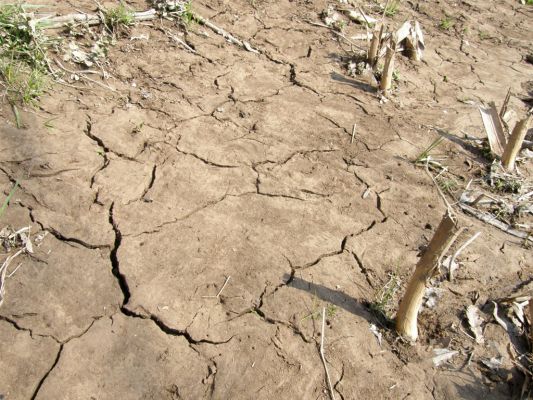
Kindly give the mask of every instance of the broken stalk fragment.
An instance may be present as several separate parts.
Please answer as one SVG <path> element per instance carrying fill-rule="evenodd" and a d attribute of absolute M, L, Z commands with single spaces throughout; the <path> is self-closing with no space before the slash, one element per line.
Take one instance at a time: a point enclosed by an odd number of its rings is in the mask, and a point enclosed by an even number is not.
<path fill-rule="evenodd" d="M 394 58 L 396 50 L 396 39 L 395 35 L 392 35 L 386 52 L 384 68 L 381 79 L 380 84 L 380 89 L 385 95 L 389 92 L 392 86 L 393 75 L 394 67 Z"/>
<path fill-rule="evenodd" d="M 421 306 L 427 282 L 431 277 L 438 266 L 439 260 L 443 254 L 447 251 L 455 239 L 458 229 L 456 223 L 448 211 L 441 221 L 427 249 L 417 264 L 415 271 L 408 285 L 404 296 L 400 304 L 396 319 L 396 330 L 402 336 L 414 342 L 418 338 L 417 319 L 418 313 Z"/>
<path fill-rule="evenodd" d="M 380 24 L 375 26 L 373 31 L 369 49 L 368 54 L 368 63 L 372 69 L 374 68 L 377 62 L 381 40 L 383 32 L 383 25 Z"/>
<path fill-rule="evenodd" d="M 515 166 L 515 162 L 519 151 L 520 151 L 527 132 L 528 131 L 528 127 L 532 118 L 531 114 L 525 118 L 518 122 L 514 128 L 502 156 L 502 163 L 503 167 L 509 171 L 513 171 Z"/>

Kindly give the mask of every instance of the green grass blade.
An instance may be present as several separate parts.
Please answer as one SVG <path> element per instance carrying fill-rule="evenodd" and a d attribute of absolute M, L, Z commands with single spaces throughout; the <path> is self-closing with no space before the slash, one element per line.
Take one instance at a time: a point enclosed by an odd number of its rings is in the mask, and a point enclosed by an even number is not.
<path fill-rule="evenodd" d="M 17 188 L 19 184 L 17 180 L 15 183 L 15 184 L 6 198 L 0 209 L 0 218 L 3 215 L 9 203 Z"/>

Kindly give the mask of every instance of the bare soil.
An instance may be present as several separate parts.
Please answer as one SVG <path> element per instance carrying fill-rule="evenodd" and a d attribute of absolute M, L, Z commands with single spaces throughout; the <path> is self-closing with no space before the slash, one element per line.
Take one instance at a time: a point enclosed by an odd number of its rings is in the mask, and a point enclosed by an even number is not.
<path fill-rule="evenodd" d="M 138 24 L 110 50 L 107 82 L 116 92 L 94 85 L 82 91 L 56 84 L 35 108 L 21 112 L 25 129 L 15 129 L 11 109 L 4 104 L 0 129 L 0 186 L 6 196 L 16 179 L 21 186 L 0 222 L 0 226 L 32 226 L 32 233 L 49 232 L 34 254 L 18 260 L 24 264 L 6 283 L 6 298 L 0 309 L 0 394 L 7 399 L 329 399 L 319 351 L 322 306 L 328 309 L 324 348 L 336 399 L 505 399 L 520 395 L 524 376 L 512 359 L 508 334 L 492 319 L 492 300 L 533 291 L 533 257 L 522 241 L 461 213 L 460 223 L 483 234 L 460 256 L 461 265 L 453 282 L 441 281 L 437 306 L 422 310 L 419 339 L 414 347 L 402 342 L 370 306 L 394 272 L 402 282 L 391 303 L 394 310 L 418 259 L 446 210 L 430 177 L 410 162 L 439 135 L 432 126 L 451 132 L 457 140 L 447 140 L 437 149 L 463 186 L 484 166 L 480 152 L 461 139 L 464 132 L 482 138 L 484 134 L 477 107 L 464 100 L 501 102 L 510 87 L 514 95 L 509 107 L 524 115 L 528 107 L 519 97 L 532 95 L 533 66 L 524 59 L 533 49 L 533 8 L 512 0 L 404 1 L 390 23 L 398 26 L 409 18 L 421 21 L 427 45 L 421 64 L 398 56 L 399 81 L 390 101 L 381 103 L 370 80 L 346 75 L 347 46 L 327 29 L 310 24 L 328 4 L 324 1 L 194 1 L 194 10 L 263 52 L 257 55 L 231 44 L 203 26 L 192 24 L 184 37 L 198 53 L 188 53 L 157 28 L 161 22 Z M 471 303 L 483 310 L 485 344 L 478 344 L 469 337 L 464 310 Z M 71 0 L 48 8 L 57 12 L 94 11 L 93 1 Z M 431 361 L 435 347 L 459 351 L 451 361 L 435 368 Z M 502 356 L 502 366 L 494 371 L 481 362 Z M 438 27 L 446 14 L 455 22 L 448 31 Z M 369 328 L 372 323 L 384 334 L 381 346 Z M 147 9 L 149 4 L 140 0 L 127 2 L 137 10 Z M 349 24 L 347 37 L 363 28 Z M 355 140 L 351 144 L 352 124 L 356 124 Z M 178 32 L 171 21 L 163 25 Z M 145 34 L 149 39 L 129 40 Z"/>

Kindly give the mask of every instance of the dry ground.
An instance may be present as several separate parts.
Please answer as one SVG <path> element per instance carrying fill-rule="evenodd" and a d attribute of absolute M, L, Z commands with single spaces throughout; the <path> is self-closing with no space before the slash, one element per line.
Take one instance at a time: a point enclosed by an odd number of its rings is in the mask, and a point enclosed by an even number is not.
<path fill-rule="evenodd" d="M 461 138 L 463 131 L 482 138 L 482 125 L 476 106 L 463 100 L 501 102 L 510 86 L 514 94 L 510 106 L 523 114 L 527 106 L 516 97 L 532 91 L 533 66 L 524 60 L 533 43 L 533 9 L 516 1 L 405 1 L 391 21 L 398 26 L 409 17 L 419 19 L 427 36 L 424 61 L 416 64 L 400 56 L 398 89 L 391 101 L 381 104 L 369 82 L 345 75 L 344 48 L 330 31 L 304 22 L 317 21 L 326 1 L 221 0 L 193 2 L 196 11 L 262 50 L 261 55 L 244 51 L 197 24 L 190 27 L 186 37 L 199 54 L 188 53 L 150 24 L 134 26 L 131 36 L 149 35 L 149 40 L 120 39 L 109 55 L 112 92 L 96 86 L 82 91 L 58 85 L 42 98 L 37 109 L 21 113 L 26 129 L 15 129 L 10 108 L 2 108 L 0 155 L 0 186 L 6 195 L 15 178 L 22 184 L 0 225 L 32 226 L 33 232 L 50 231 L 33 257 L 25 256 L 22 267 L 7 281 L 6 298 L 0 310 L 0 394 L 7 399 L 329 399 L 319 351 L 321 308 L 329 307 L 325 351 L 337 399 L 504 399 L 520 393 L 523 377 L 510 360 L 507 334 L 491 319 L 491 300 L 529 291 L 533 278 L 532 253 L 517 239 L 463 214 L 460 222 L 483 235 L 460 256 L 463 263 L 454 282 L 443 282 L 436 307 L 422 312 L 419 343 L 412 348 L 397 340 L 368 307 L 394 272 L 402 279 L 400 293 L 445 210 L 430 177 L 410 162 L 439 135 L 432 127 L 440 127 Z M 463 186 L 473 176 L 467 164 L 480 159 L 478 151 L 448 139 L 439 149 Z M 466 335 L 464 309 L 474 303 L 486 312 L 485 344 L 477 344 Z M 450 348 L 460 351 L 451 362 L 435 369 L 431 361 L 433 348 Z M 92 1 L 72 0 L 51 8 L 63 12 L 95 9 Z M 503 365 L 495 372 L 484 367 L 482 360 L 503 356 Z M 369 327 L 373 322 L 385 333 L 381 348 Z M 446 14 L 456 23 L 449 31 L 438 28 Z M 149 7 L 140 0 L 127 2 L 138 11 Z M 350 143 L 353 123 L 358 126 L 354 142 Z M 229 276 L 222 294 L 215 297 Z"/>

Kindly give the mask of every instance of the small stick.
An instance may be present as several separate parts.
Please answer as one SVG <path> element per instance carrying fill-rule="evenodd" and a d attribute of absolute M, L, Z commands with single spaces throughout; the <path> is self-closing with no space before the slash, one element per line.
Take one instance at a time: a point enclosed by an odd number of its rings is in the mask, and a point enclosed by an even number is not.
<path fill-rule="evenodd" d="M 479 203 L 481 199 L 483 199 L 485 197 L 485 193 L 484 195 L 483 193 L 479 195 L 471 204 L 472 207 L 473 205 L 473 207 Z"/>
<path fill-rule="evenodd" d="M 356 124 L 354 123 L 352 131 L 351 142 L 349 143 L 353 143 L 355 133 L 356 129 Z"/>
<path fill-rule="evenodd" d="M 449 267 L 448 280 L 451 281 L 453 280 L 453 272 L 452 267 L 455 260 L 463 250 L 475 240 L 481 233 L 482 232 L 477 232 L 460 247 L 452 256 L 449 263 Z"/>
<path fill-rule="evenodd" d="M 490 224 L 496 227 L 505 232 L 522 239 L 527 240 L 530 235 L 526 232 L 521 231 L 513 228 L 509 225 L 499 220 L 492 214 L 485 213 L 467 205 L 463 203 L 457 203 L 462 210 L 471 215 L 486 223 Z"/>
<path fill-rule="evenodd" d="M 440 187 L 433 176 L 431 174 L 429 170 L 428 164 L 426 162 L 426 171 L 427 173 L 430 177 L 435 185 L 440 196 L 444 202 L 448 210 L 448 212 L 452 214 L 453 212 L 453 210 L 450 204 L 446 198 Z"/>
<path fill-rule="evenodd" d="M 382 19 L 382 24 L 386 16 L 386 11 L 389 6 L 390 2 L 390 0 L 387 0 L 386 4 L 383 10 Z"/>
<path fill-rule="evenodd" d="M 392 79 L 394 68 L 394 58 L 396 51 L 396 40 L 395 35 L 392 35 L 386 52 L 384 69 L 381 78 L 380 85 L 380 89 L 385 95 L 389 92 L 392 86 Z"/>
<path fill-rule="evenodd" d="M 24 248 L 19 250 L 14 254 L 12 256 L 8 256 L 0 267 L 0 306 L 2 305 L 5 295 L 5 280 L 7 272 L 8 267 L 12 260 L 14 259 L 22 253 L 23 253 L 25 249 Z"/>
<path fill-rule="evenodd" d="M 341 33 L 337 31 L 333 28 L 327 25 L 311 21 L 312 20 L 304 20 L 304 22 L 306 22 L 311 25 L 320 27 L 328 29 L 333 33 L 343 39 L 352 46 L 360 50 L 364 51 L 363 47 L 360 46 L 351 40 Z"/>
<path fill-rule="evenodd" d="M 219 292 L 218 292 L 216 296 L 202 296 L 202 298 L 216 298 L 218 299 L 229 281 L 231 277 L 232 276 L 228 276 L 225 281 L 222 287 Z"/>
<path fill-rule="evenodd" d="M 514 170 L 516 158 L 522 146 L 522 142 L 523 142 L 527 133 L 529 124 L 532 118 L 532 115 L 528 115 L 528 116 L 517 123 L 513 130 L 502 156 L 502 163 L 503 167 L 509 171 Z"/>
<path fill-rule="evenodd" d="M 511 88 L 509 88 L 506 96 L 501 108 L 500 113 L 499 115 L 501 120 L 503 121 L 505 113 L 507 112 L 507 109 L 511 94 Z"/>
<path fill-rule="evenodd" d="M 329 392 L 331 397 L 331 400 L 335 400 L 335 398 L 332 385 L 324 354 L 324 345 L 325 327 L 325 323 L 326 309 L 327 308 L 323 307 L 322 314 L 322 327 L 321 334 L 320 353 L 321 359 L 323 363 L 325 371 L 328 387 Z"/>
<path fill-rule="evenodd" d="M 80 74 L 79 75 L 80 77 L 99 86 L 109 90 L 116 93 L 116 89 L 111 87 L 111 86 L 105 84 L 97 81 L 84 75 Z M 73 74 L 78 75 L 78 72 L 65 68 L 57 59 L 54 59 L 54 60 L 58 66 L 66 72 L 69 73 Z"/>
<path fill-rule="evenodd" d="M 11 278 L 22 265 L 22 263 L 19 263 L 17 267 L 8 275 L 7 274 L 7 278 Z"/>
<path fill-rule="evenodd" d="M 215 25 L 211 22 L 205 18 L 198 14 L 194 13 L 193 16 L 198 23 L 206 26 L 229 41 L 230 43 L 235 44 L 243 48 L 248 51 L 253 52 L 260 55 L 260 52 L 252 47 L 248 42 L 242 41 L 238 39 L 223 29 Z"/>

